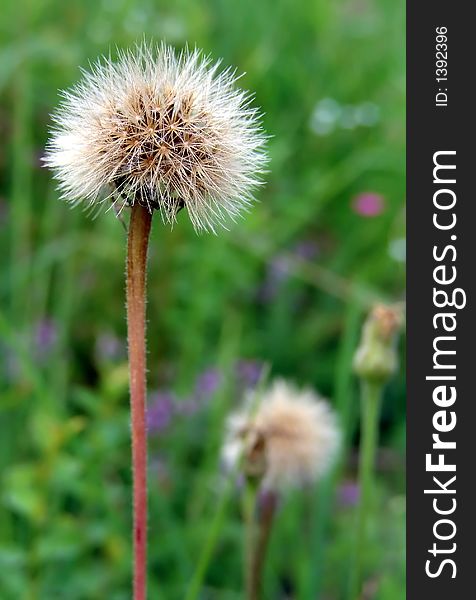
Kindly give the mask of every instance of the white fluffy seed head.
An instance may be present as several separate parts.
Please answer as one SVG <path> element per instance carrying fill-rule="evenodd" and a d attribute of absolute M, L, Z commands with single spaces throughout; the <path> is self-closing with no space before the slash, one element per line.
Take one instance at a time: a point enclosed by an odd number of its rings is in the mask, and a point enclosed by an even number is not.
<path fill-rule="evenodd" d="M 247 474 L 262 479 L 264 488 L 277 489 L 311 482 L 322 476 L 331 465 L 339 446 L 340 432 L 334 413 L 328 403 L 321 399 L 311 390 L 300 390 L 285 381 L 278 380 L 265 392 L 257 407 L 251 400 L 243 412 L 232 415 L 228 422 L 227 435 L 222 454 L 225 464 L 229 468 L 235 468 L 241 464 Z"/>
<path fill-rule="evenodd" d="M 214 231 L 217 224 L 225 224 L 228 217 L 235 218 L 252 202 L 254 189 L 262 182 L 261 177 L 267 161 L 264 149 L 265 139 L 257 110 L 250 106 L 251 95 L 235 86 L 237 76 L 229 69 L 219 72 L 219 63 L 214 64 L 198 50 L 175 53 L 172 48 L 163 44 L 155 48 L 143 42 L 132 51 L 120 53 L 117 63 L 105 58 L 97 62 L 75 87 L 63 93 L 63 101 L 54 117 L 55 125 L 47 146 L 45 162 L 54 172 L 63 198 L 74 203 L 84 200 L 94 205 L 108 198 L 124 207 L 138 202 L 152 210 L 160 210 L 164 221 L 173 223 L 180 208 L 186 209 L 195 228 Z"/>

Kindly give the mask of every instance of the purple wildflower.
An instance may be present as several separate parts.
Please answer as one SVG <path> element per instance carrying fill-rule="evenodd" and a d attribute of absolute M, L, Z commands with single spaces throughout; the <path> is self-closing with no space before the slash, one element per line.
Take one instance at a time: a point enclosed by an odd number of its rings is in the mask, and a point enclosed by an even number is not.
<path fill-rule="evenodd" d="M 354 197 L 352 201 L 352 210 L 359 215 L 365 217 L 374 217 L 379 215 L 384 211 L 385 203 L 383 196 L 380 194 L 372 192 L 364 192 Z"/>
<path fill-rule="evenodd" d="M 162 392 L 158 391 L 153 395 L 147 410 L 147 423 L 149 434 L 159 433 L 166 429 L 170 423 L 175 411 L 173 396 L 168 392 Z"/>
<path fill-rule="evenodd" d="M 264 365 L 261 362 L 252 360 L 240 360 L 235 366 L 238 383 L 245 388 L 254 388 L 260 380 Z"/>
<path fill-rule="evenodd" d="M 340 486 L 338 490 L 338 499 L 340 504 L 344 507 L 352 507 L 356 505 L 359 501 L 360 493 L 359 487 L 357 483 L 353 481 L 344 481 Z"/>
<path fill-rule="evenodd" d="M 203 372 L 199 375 L 196 381 L 195 388 L 195 394 L 197 398 L 202 399 L 207 399 L 213 395 L 217 390 L 221 383 L 222 375 L 217 369 L 213 368 L 209 368 Z"/>
<path fill-rule="evenodd" d="M 34 333 L 34 340 L 35 346 L 38 356 L 43 358 L 51 353 L 55 346 L 58 340 L 58 331 L 55 323 L 51 318 L 46 318 L 39 321 L 36 325 Z"/>

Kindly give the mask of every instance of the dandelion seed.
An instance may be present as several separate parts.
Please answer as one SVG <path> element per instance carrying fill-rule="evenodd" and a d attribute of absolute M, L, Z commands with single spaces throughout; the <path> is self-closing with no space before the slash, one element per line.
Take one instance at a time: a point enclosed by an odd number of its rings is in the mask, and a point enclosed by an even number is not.
<path fill-rule="evenodd" d="M 259 184 L 266 164 L 264 148 L 265 137 L 262 131 L 258 111 L 251 107 L 251 95 L 235 87 L 236 73 L 228 68 L 219 73 L 219 63 L 214 64 L 198 50 L 184 51 L 178 55 L 164 43 L 156 48 L 144 43 L 132 51 L 121 52 L 117 63 L 105 58 L 97 62 L 75 87 L 63 93 L 63 101 L 54 118 L 55 123 L 44 161 L 54 172 L 64 199 L 74 203 L 85 201 L 94 206 L 109 199 L 121 208 L 139 203 L 150 211 L 159 210 L 165 222 L 173 223 L 182 207 L 186 209 L 195 228 L 214 231 L 217 224 L 225 225 L 228 218 L 234 219 L 252 204 L 254 191 Z"/>

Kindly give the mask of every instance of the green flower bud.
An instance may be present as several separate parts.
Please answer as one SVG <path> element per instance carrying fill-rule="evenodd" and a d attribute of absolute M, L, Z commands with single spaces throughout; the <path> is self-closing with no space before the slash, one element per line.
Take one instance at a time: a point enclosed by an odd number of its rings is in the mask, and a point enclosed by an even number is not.
<path fill-rule="evenodd" d="M 377 305 L 371 312 L 364 325 L 360 344 L 356 351 L 353 362 L 354 372 L 362 379 L 378 383 L 385 383 L 396 371 L 398 367 L 398 357 L 396 347 L 399 333 L 402 323 L 402 314 L 400 308 Z"/>

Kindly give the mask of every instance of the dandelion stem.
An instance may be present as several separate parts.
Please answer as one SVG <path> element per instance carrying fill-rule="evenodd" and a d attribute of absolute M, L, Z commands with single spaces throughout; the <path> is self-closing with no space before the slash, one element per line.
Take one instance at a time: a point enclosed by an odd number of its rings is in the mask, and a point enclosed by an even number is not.
<path fill-rule="evenodd" d="M 253 587 L 253 567 L 255 550 L 256 520 L 255 516 L 257 491 L 255 483 L 247 478 L 244 486 L 242 498 L 242 510 L 244 526 L 244 551 L 243 562 L 244 574 L 245 594 L 246 600 L 250 600 L 255 599 Z"/>
<path fill-rule="evenodd" d="M 132 208 L 128 238 L 127 269 L 127 311 L 130 387 L 132 445 L 133 501 L 133 525 L 134 569 L 133 596 L 134 600 L 146 600 L 147 520 L 147 443 L 146 420 L 146 339 L 145 306 L 147 250 L 152 216 L 147 209 L 136 203 Z"/>
<path fill-rule="evenodd" d="M 260 506 L 258 529 L 252 555 L 249 577 L 249 600 L 258 600 L 261 595 L 262 580 L 266 555 L 274 518 L 277 502 L 277 494 L 269 490 L 263 497 Z"/>
<path fill-rule="evenodd" d="M 262 589 L 262 579 L 267 549 L 277 503 L 277 493 L 270 491 L 265 492 L 258 510 L 258 484 L 249 478 L 246 482 L 243 497 L 244 541 L 244 558 L 245 594 L 246 600 L 260 600 Z"/>
<path fill-rule="evenodd" d="M 361 391 L 361 438 L 359 462 L 359 476 L 360 498 L 357 516 L 355 549 L 354 550 L 353 563 L 351 571 L 349 591 L 349 600 L 358 600 L 360 592 L 362 573 L 362 557 L 365 551 L 368 515 L 371 509 L 374 467 L 378 436 L 378 424 L 382 389 L 383 385 L 379 382 L 373 382 L 363 379 Z"/>

